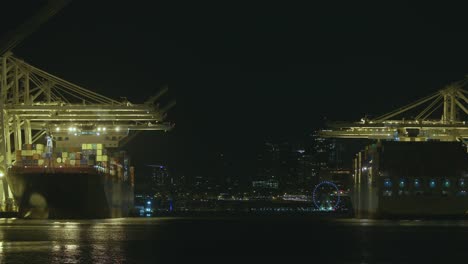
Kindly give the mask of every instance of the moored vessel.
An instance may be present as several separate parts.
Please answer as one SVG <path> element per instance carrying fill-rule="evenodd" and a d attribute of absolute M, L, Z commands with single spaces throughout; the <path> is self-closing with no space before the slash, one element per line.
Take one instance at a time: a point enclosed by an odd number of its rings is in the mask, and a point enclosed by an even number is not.
<path fill-rule="evenodd" d="M 414 142 L 383 141 L 367 146 L 366 149 L 357 154 L 354 160 L 354 186 L 352 192 L 352 198 L 355 215 L 362 218 L 375 217 L 465 217 L 468 213 L 468 155 L 466 145 L 460 142 L 440 142 L 436 141 Z"/>
<path fill-rule="evenodd" d="M 26 218 L 108 218 L 128 216 L 133 206 L 134 167 L 130 166 L 130 159 L 125 151 L 109 151 L 100 143 L 82 143 L 79 148 L 77 144 L 57 147 L 53 148 L 51 141 L 48 145 L 36 144 L 25 144 L 22 150 L 17 151 L 15 164 L 8 169 L 7 180 L 19 211 L 19 216 Z"/>

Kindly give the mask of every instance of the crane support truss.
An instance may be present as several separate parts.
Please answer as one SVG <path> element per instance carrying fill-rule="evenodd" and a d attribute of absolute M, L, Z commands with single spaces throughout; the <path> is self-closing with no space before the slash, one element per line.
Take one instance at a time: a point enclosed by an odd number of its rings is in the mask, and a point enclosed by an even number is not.
<path fill-rule="evenodd" d="M 13 56 L 10 51 L 29 35 L 68 4 L 72 0 L 48 0 L 44 6 L 32 17 L 0 39 L 0 211 L 12 211 L 13 197 L 5 176 L 8 172 L 7 168 L 15 162 L 15 152 L 22 149 L 23 143 L 31 144 L 42 138 L 47 134 L 57 137 L 57 142 L 63 145 L 80 142 L 79 136 L 87 135 L 87 140 L 92 139 L 107 146 L 117 147 L 121 141 L 125 144 L 138 133 L 145 130 L 160 130 L 167 131 L 172 129 L 173 125 L 164 121 L 167 112 L 175 105 L 175 101 L 169 103 L 160 109 L 155 102 L 167 91 L 166 87 L 143 104 L 133 104 L 127 101 L 118 101 L 89 90 L 50 74 L 27 63 Z M 131 130 L 136 131 L 128 137 Z"/>
<path fill-rule="evenodd" d="M 450 85 L 446 88 L 426 97 L 420 99 L 415 102 L 378 117 L 373 119 L 362 118 L 360 122 L 348 123 L 350 122 L 339 122 L 329 123 L 327 129 L 320 131 L 321 136 L 325 137 L 342 138 L 354 138 L 377 139 L 405 141 L 424 141 L 428 140 L 451 141 L 463 141 L 468 140 L 468 125 L 467 121 L 468 113 L 468 92 L 462 88 L 468 81 L 467 80 Z M 408 119 L 408 115 L 414 116 Z M 406 118 L 401 118 L 406 114 Z M 435 118 L 438 114 L 439 118 Z"/>
<path fill-rule="evenodd" d="M 162 90 L 143 104 L 133 104 L 127 101 L 117 101 L 59 78 L 33 66 L 13 56 L 11 51 L 0 57 L 0 171 L 5 173 L 8 166 L 12 165 L 15 155 L 11 155 L 17 150 L 21 150 L 23 143 L 30 144 L 39 139 L 45 134 L 79 136 L 83 133 L 92 133 L 96 136 L 113 135 L 109 141 L 120 141 L 132 130 L 157 130 L 168 131 L 174 126 L 164 121 L 167 112 L 175 105 L 175 101 L 160 109 L 155 102 L 166 92 L 167 88 Z"/>

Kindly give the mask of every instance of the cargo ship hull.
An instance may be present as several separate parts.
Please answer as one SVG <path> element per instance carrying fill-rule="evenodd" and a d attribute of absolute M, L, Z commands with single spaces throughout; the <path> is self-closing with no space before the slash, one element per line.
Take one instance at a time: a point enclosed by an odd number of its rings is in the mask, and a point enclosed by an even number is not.
<path fill-rule="evenodd" d="M 129 215 L 129 211 L 133 208 L 133 189 L 130 184 L 108 174 L 99 172 L 94 167 L 78 168 L 24 168 L 12 167 L 8 172 L 7 180 L 19 209 L 19 216 L 26 218 L 52 218 L 61 219 L 70 218 L 74 219 L 87 218 L 105 218 L 124 217 Z"/>
<path fill-rule="evenodd" d="M 450 197 L 402 197 L 389 199 L 386 197 L 382 197 L 379 205 L 380 209 L 378 212 L 378 216 L 383 217 L 427 217 L 461 217 L 466 215 L 468 208 L 468 197 L 448 196 Z"/>
<path fill-rule="evenodd" d="M 371 145 L 357 155 L 354 161 L 354 185 L 351 193 L 356 217 L 363 218 L 408 217 L 468 217 L 468 155 L 466 146 L 457 142 L 380 142 Z"/>

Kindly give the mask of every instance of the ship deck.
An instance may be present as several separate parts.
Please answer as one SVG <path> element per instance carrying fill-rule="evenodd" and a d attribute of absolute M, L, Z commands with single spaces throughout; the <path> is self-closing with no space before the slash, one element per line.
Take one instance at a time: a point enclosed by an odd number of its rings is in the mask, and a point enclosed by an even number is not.
<path fill-rule="evenodd" d="M 97 168 L 93 166 L 84 166 L 62 167 L 56 167 L 34 166 L 25 166 L 17 167 L 19 166 L 14 166 L 9 169 L 10 173 L 17 174 L 54 174 L 58 173 L 63 174 L 96 174 L 103 173 Z"/>

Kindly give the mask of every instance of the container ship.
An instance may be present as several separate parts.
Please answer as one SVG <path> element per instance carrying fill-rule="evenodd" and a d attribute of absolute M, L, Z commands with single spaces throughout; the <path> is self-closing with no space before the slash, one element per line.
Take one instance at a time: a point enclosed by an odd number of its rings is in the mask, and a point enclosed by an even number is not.
<path fill-rule="evenodd" d="M 18 209 L 19 217 L 26 218 L 82 219 L 88 218 L 111 218 L 128 216 L 133 206 L 134 167 L 130 163 L 130 159 L 126 152 L 116 150 L 115 145 L 109 144 L 97 143 L 97 137 L 78 137 L 72 138 L 59 136 L 52 141 L 52 137 L 46 137 L 47 144 L 24 144 L 22 150 L 16 150 L 16 162 L 8 169 L 7 180 Z M 109 145 L 115 148 L 107 148 Z"/>
<path fill-rule="evenodd" d="M 356 217 L 365 218 L 408 217 L 465 217 L 468 213 L 468 157 L 466 145 L 460 142 L 443 142 L 437 141 L 413 142 L 383 141 L 368 146 L 362 151 L 357 154 L 354 160 L 354 186 L 351 194 Z"/>

